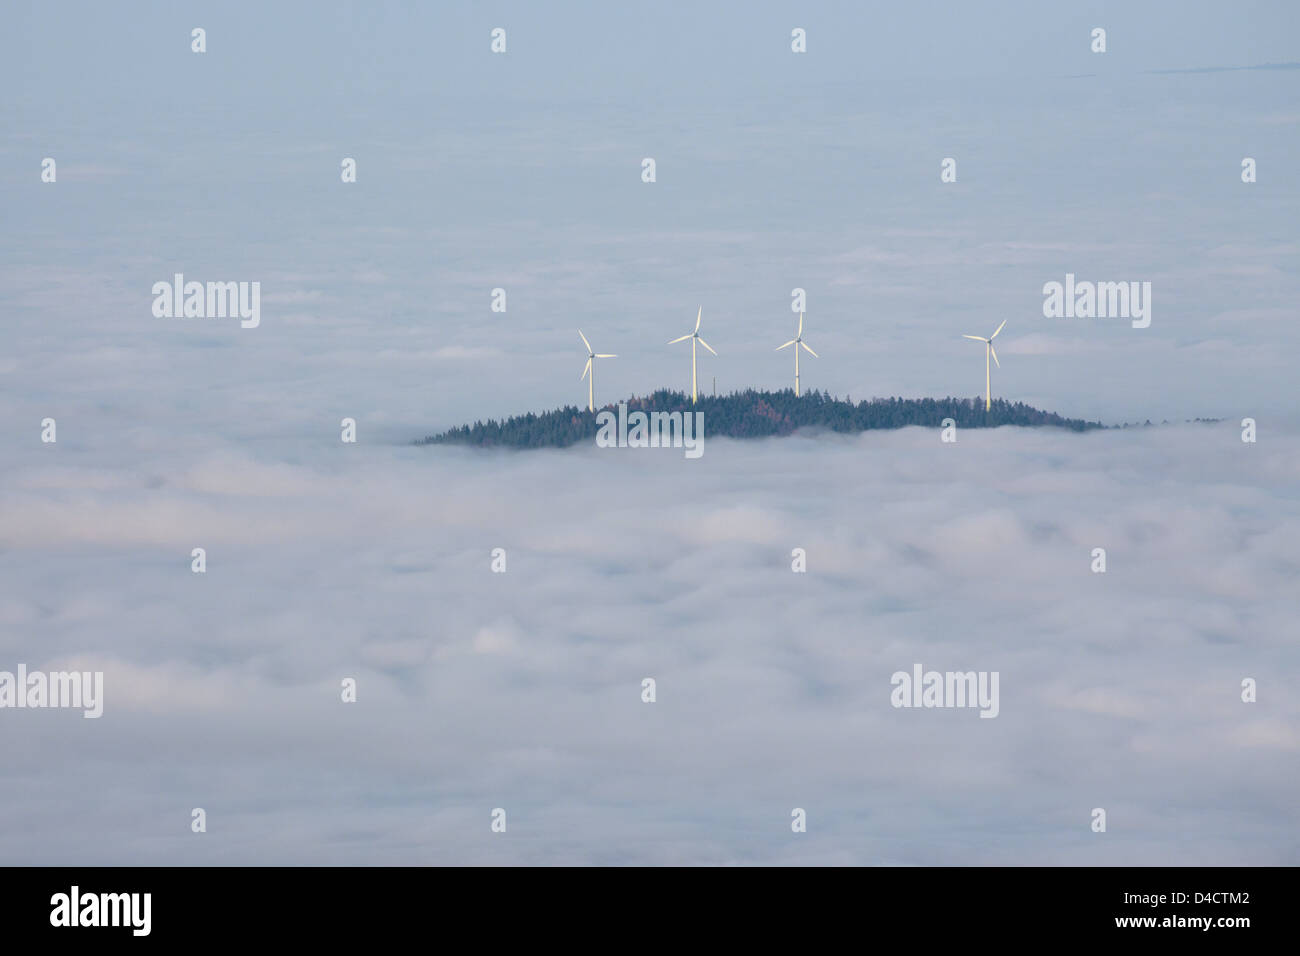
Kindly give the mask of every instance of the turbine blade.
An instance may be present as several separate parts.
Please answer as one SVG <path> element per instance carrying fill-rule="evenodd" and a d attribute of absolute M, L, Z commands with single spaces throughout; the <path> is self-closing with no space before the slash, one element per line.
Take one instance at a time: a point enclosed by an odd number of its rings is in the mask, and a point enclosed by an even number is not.
<path fill-rule="evenodd" d="M 694 331 L 698 332 L 701 323 L 702 315 L 702 305 L 697 313 L 697 322 Z"/>
<path fill-rule="evenodd" d="M 990 338 L 990 342 L 998 334 L 1007 323 L 1007 320 L 1003 320 L 1003 322 L 999 325 L 997 329 Z"/>
<path fill-rule="evenodd" d="M 586 377 L 588 373 L 592 366 L 592 359 L 588 358 L 586 365 L 584 368 L 583 372 L 580 376 L 580 381 Z"/>
<path fill-rule="evenodd" d="M 691 338 L 693 333 L 689 333 L 679 337 L 667 343 L 668 344 L 674 344 L 681 341 Z"/>
<path fill-rule="evenodd" d="M 585 336 L 579 328 L 579 335 L 587 349 L 590 354 L 592 350 L 588 341 Z"/>
<path fill-rule="evenodd" d="M 802 342 L 800 343 L 803 347 L 803 348 L 815 357 L 819 357 L 806 343 Z"/>
<path fill-rule="evenodd" d="M 972 335 L 963 335 L 965 338 L 977 340 L 983 342 L 988 341 L 984 337 Z"/>
<path fill-rule="evenodd" d="M 706 342 L 701 338 L 697 339 L 701 345 L 707 349 L 716 356 L 717 354 L 715 350 Z"/>
<path fill-rule="evenodd" d="M 803 324 L 804 313 L 801 311 L 800 316 L 797 337 L 801 336 L 802 332 Z"/>
<path fill-rule="evenodd" d="M 795 344 L 797 340 L 792 340 L 788 342 L 778 347 L 777 347 L 776 351 L 779 351 L 785 348 Z"/>
<path fill-rule="evenodd" d="M 610 358 L 617 357 L 617 354 L 605 353 L 597 354 L 596 353 L 595 357 L 600 358 Z"/>
<path fill-rule="evenodd" d="M 998 361 L 995 349 L 990 341 L 989 346 L 991 355 L 996 366 L 1000 368 L 1000 364 Z"/>

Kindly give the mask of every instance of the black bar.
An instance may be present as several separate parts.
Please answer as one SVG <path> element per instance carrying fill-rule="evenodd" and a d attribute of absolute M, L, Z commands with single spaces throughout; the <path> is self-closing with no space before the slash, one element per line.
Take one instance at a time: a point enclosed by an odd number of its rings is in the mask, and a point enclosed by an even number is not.
<path fill-rule="evenodd" d="M 666 946 L 694 927 L 735 939 L 811 939 L 842 931 L 859 940 L 902 929 L 927 941 L 1035 941 L 1130 937 L 1144 944 L 1205 939 L 1220 944 L 1286 932 L 1296 872 L 1285 868 L 1134 868 L 732 869 L 724 870 L 558 869 L 540 873 L 520 869 L 438 868 L 12 868 L 4 870 L 3 923 L 7 942 L 38 938 L 52 943 L 75 932 L 78 943 L 147 939 L 165 942 L 288 942 L 298 945 L 401 940 L 414 931 L 431 931 L 449 946 L 462 930 L 482 944 L 522 934 L 541 944 L 561 930 L 566 937 L 600 939 L 599 933 L 615 930 L 629 946 L 639 939 L 657 939 Z M 78 887 L 79 920 L 118 917 L 119 926 L 54 926 L 51 922 L 70 916 L 73 886 Z M 143 895 L 137 910 L 111 894 L 149 894 L 148 935 L 143 935 Z"/>

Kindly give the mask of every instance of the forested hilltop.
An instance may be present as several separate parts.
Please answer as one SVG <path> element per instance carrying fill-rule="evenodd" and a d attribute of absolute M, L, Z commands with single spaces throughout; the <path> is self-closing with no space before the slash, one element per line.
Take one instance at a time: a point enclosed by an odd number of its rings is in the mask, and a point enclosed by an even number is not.
<path fill-rule="evenodd" d="M 871 429 L 894 429 L 909 426 L 939 427 L 945 418 L 953 419 L 958 427 L 1055 426 L 1079 432 L 1106 427 L 1099 423 L 1066 418 L 1019 403 L 996 399 L 986 413 L 983 398 L 904 399 L 888 398 L 851 403 L 815 390 L 796 397 L 792 388 L 775 392 L 749 390 L 716 397 L 701 397 L 695 407 L 684 392 L 660 390 L 647 396 L 627 398 L 628 412 L 703 411 L 705 437 L 756 438 L 787 435 L 800 428 L 824 428 L 838 432 L 851 433 Z M 572 405 L 539 414 L 532 413 L 462 426 L 428 437 L 415 444 L 467 444 L 476 446 L 522 448 L 565 447 L 581 441 L 593 441 L 597 432 L 596 416 L 602 410 L 618 411 L 616 402 L 594 412 Z"/>

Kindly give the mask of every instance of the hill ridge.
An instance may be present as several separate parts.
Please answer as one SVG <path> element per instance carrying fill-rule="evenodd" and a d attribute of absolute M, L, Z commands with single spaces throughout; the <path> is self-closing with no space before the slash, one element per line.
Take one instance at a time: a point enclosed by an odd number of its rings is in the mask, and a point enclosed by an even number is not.
<path fill-rule="evenodd" d="M 499 420 L 478 421 L 417 440 L 414 444 L 465 444 L 474 446 L 524 448 L 567 447 L 585 439 L 594 439 L 598 429 L 596 418 L 601 411 L 617 412 L 619 404 L 626 404 L 629 412 L 703 412 L 707 437 L 755 438 L 785 436 L 801 428 L 824 428 L 843 433 L 914 426 L 940 427 L 945 418 L 952 418 L 959 428 L 998 427 L 1004 425 L 1060 427 L 1080 432 L 1107 427 L 1101 423 L 1069 418 L 998 398 L 986 412 L 983 397 L 931 399 L 874 398 L 856 403 L 813 390 L 796 397 L 792 389 L 773 391 L 748 389 L 723 396 L 702 396 L 694 407 L 685 392 L 663 389 L 600 406 L 594 413 L 573 404 L 542 413 L 526 413 Z"/>

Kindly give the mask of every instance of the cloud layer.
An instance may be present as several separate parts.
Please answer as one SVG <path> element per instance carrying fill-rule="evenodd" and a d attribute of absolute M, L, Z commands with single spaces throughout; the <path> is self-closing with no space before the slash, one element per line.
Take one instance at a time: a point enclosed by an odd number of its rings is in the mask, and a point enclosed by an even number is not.
<path fill-rule="evenodd" d="M 670 450 L 578 448 L 529 454 L 306 442 L 268 462 L 234 444 L 198 455 L 123 449 L 130 465 L 48 464 L 54 446 L 23 453 L 0 507 L 5 662 L 105 671 L 105 717 L 93 722 L 63 711 L 6 711 L 0 727 L 13 785 L 4 807 L 3 853 L 11 862 L 358 862 L 1297 863 L 1295 791 L 1300 781 L 1292 586 L 1300 559 L 1300 436 L 1268 431 L 1252 446 L 1229 424 L 1084 434 L 1004 428 L 942 444 L 931 430 L 746 442 L 710 441 L 698 462 Z M 891 708 L 890 675 L 920 662 L 928 669 L 1000 671 L 1001 714 Z M 188 833 L 190 808 L 208 811 L 209 833 Z M 508 810 L 507 835 L 488 831 L 492 807 Z M 207 548 L 208 573 L 190 573 L 189 550 Z M 809 833 L 790 833 L 791 808 L 808 810 Z M 1108 833 L 1089 832 L 1091 808 L 1107 808 Z M 358 703 L 340 702 L 341 678 L 358 679 Z M 1108 573 L 1090 572 L 1092 548 L 1107 548 Z M 1240 702 L 1244 677 L 1259 681 L 1259 702 Z M 658 702 L 640 702 L 642 678 L 656 678 Z M 792 548 L 806 549 L 808 573 L 790 571 Z M 507 573 L 489 570 L 495 547 L 507 549 Z"/>

